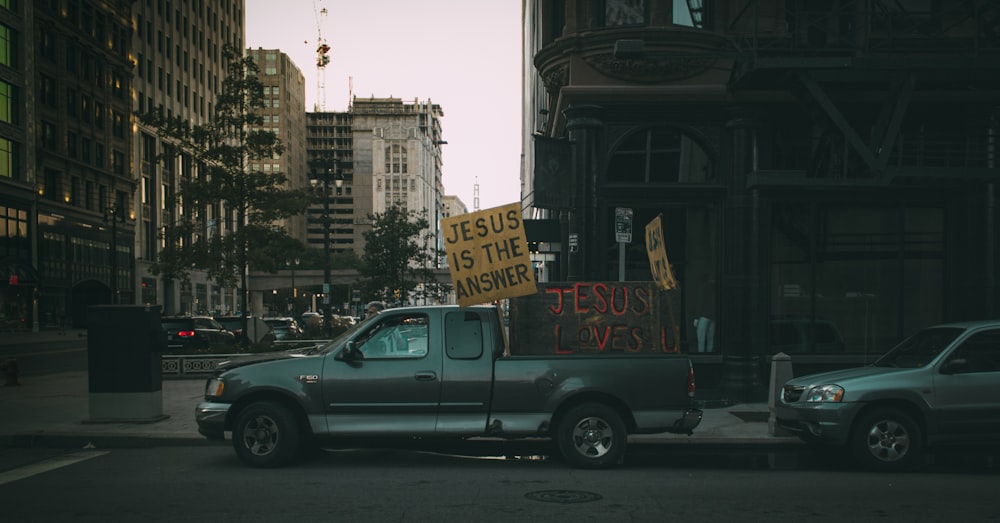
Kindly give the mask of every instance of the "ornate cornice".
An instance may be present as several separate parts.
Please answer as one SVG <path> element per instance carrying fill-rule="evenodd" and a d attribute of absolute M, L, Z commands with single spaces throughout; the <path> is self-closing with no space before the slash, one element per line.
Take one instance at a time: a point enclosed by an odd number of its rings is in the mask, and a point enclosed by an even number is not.
<path fill-rule="evenodd" d="M 706 57 L 692 56 L 616 59 L 612 53 L 600 53 L 586 56 L 583 58 L 586 63 L 596 70 L 609 77 L 639 83 L 657 83 L 667 81 L 673 81 L 696 76 L 705 72 L 715 65 L 716 58 L 711 56 Z"/>

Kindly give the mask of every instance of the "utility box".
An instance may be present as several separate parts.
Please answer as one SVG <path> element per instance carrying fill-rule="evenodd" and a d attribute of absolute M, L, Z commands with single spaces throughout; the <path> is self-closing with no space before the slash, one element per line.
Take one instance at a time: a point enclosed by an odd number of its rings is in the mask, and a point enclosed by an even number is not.
<path fill-rule="evenodd" d="M 92 423 L 113 422 L 128 422 L 145 423 L 159 421 L 168 417 L 163 414 L 162 383 L 162 355 L 166 347 L 166 339 L 161 326 L 161 306 L 99 305 L 88 308 L 88 372 L 90 413 L 88 421 Z"/>

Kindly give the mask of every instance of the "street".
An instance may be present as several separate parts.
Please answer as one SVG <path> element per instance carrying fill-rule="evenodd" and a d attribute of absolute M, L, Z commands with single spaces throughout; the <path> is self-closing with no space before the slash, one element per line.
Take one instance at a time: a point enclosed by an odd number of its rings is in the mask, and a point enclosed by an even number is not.
<path fill-rule="evenodd" d="M 520 521 L 540 519 L 556 521 L 857 521 L 895 519 L 915 521 L 952 521 L 997 519 L 1000 508 L 995 502 L 996 472 L 970 467 L 938 466 L 911 473 L 879 474 L 856 471 L 833 464 L 818 464 L 797 470 L 730 468 L 713 465 L 674 465 L 654 451 L 633 455 L 624 468 L 608 471 L 591 471 L 568 468 L 559 460 L 502 460 L 394 450 L 344 450 L 320 452 L 306 463 L 287 468 L 264 470 L 243 467 L 228 446 L 74 450 L 8 449 L 0 451 L 0 498 L 7 521 L 230 521 L 252 519 L 260 521 Z"/>
<path fill-rule="evenodd" d="M 0 345 L 0 360 L 16 359 L 20 375 L 29 376 L 87 369 L 87 336 L 81 335 L 84 331 L 67 331 L 63 334 L 50 336 L 42 341 L 32 341 L 28 343 L 13 343 L 8 340 Z"/>

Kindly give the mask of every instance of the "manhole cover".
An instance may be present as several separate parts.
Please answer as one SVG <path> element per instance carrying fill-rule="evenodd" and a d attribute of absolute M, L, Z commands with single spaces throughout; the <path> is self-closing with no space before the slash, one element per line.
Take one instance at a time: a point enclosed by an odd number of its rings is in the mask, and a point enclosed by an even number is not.
<path fill-rule="evenodd" d="M 545 502 L 566 504 L 590 502 L 602 499 L 599 494 L 583 491 L 567 490 L 546 490 L 542 491 L 529 492 L 525 495 L 528 499 Z"/>

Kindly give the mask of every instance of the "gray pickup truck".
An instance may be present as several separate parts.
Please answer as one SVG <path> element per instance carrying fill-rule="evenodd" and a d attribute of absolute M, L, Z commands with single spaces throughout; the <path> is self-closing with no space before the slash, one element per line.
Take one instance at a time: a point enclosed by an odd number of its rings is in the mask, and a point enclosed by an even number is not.
<path fill-rule="evenodd" d="M 875 470 L 901 470 L 917 463 L 926 448 L 936 445 L 973 443 L 995 445 L 1000 443 L 1000 321 L 977 321 L 928 327 L 903 341 L 870 366 L 799 377 L 785 383 L 775 410 L 776 423 L 809 443 L 846 446 L 861 464 Z"/>
<path fill-rule="evenodd" d="M 636 355 L 509 356 L 505 350 L 503 327 L 496 307 L 427 306 L 390 309 L 364 321 L 325 346 L 310 350 L 236 358 L 222 365 L 207 382 L 205 400 L 195 408 L 200 433 L 211 439 L 223 439 L 229 430 L 237 456 L 251 467 L 282 467 L 324 438 L 364 440 L 492 437 L 497 438 L 541 437 L 554 439 L 562 456 L 573 466 L 585 468 L 610 468 L 622 462 L 628 433 L 690 433 L 701 422 L 702 412 L 694 406 L 694 373 L 689 358 L 678 354 Z"/>

